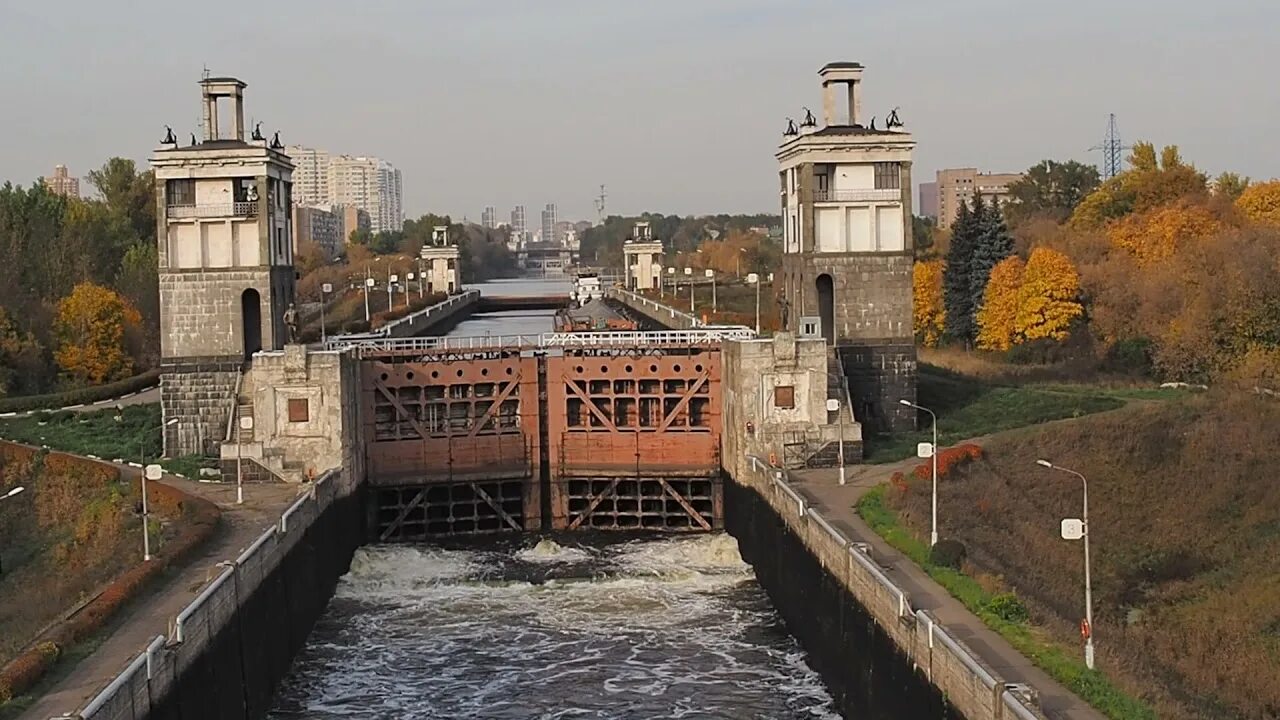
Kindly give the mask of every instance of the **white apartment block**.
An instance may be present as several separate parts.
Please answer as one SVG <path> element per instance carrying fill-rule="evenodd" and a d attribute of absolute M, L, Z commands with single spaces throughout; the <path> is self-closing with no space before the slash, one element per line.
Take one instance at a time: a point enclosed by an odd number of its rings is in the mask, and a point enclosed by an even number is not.
<path fill-rule="evenodd" d="M 325 151 L 301 146 L 290 146 L 286 149 L 297 169 L 295 199 L 301 205 L 338 205 L 354 207 L 369 213 L 372 232 L 398 231 L 403 228 L 402 182 L 401 172 L 389 163 L 375 157 L 332 155 Z"/>

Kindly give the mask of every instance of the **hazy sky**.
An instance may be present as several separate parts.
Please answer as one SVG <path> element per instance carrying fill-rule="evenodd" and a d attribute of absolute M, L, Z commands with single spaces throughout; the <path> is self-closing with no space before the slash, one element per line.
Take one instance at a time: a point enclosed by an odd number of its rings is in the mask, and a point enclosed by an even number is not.
<path fill-rule="evenodd" d="M 1280 60 L 1278 0 L 968 0 L 839 0 L 473 0 L 200 2 L 0 0 L 0 179 L 26 183 L 62 162 L 77 176 L 115 154 L 144 161 L 170 123 L 184 140 L 198 125 L 200 68 L 247 81 L 247 113 L 287 142 L 386 158 L 403 170 L 406 215 L 437 211 L 476 218 L 491 203 L 505 220 L 512 204 L 525 203 L 532 227 L 543 204 L 556 201 L 562 218 L 594 217 L 593 198 L 602 182 L 608 185 L 608 213 L 650 211 L 686 213 L 777 211 L 774 152 L 785 118 L 822 105 L 815 71 L 828 60 L 856 60 L 866 65 L 864 111 L 882 117 L 895 105 L 918 141 L 915 180 L 927 181 L 938 167 L 974 165 L 985 170 L 1020 170 L 1045 157 L 1098 161 L 1087 149 L 1101 141 L 1109 111 L 1117 114 L 1124 139 L 1180 144 L 1185 157 L 1213 173 L 1227 168 L 1258 177 L 1280 176 L 1280 97 L 1274 75 Z"/>

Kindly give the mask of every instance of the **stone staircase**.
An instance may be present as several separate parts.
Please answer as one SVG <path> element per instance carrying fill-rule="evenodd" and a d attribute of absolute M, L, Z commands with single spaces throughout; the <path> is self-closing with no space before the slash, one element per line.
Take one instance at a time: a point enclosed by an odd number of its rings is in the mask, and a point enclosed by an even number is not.
<path fill-rule="evenodd" d="M 220 465 L 223 482 L 235 483 L 239 475 L 245 483 L 257 483 L 304 482 L 306 472 L 304 463 L 287 458 L 283 450 L 265 446 L 256 436 L 254 422 L 242 423 L 242 418 L 255 418 L 252 397 L 252 389 L 241 386 L 238 390 L 234 411 L 229 423 L 227 439 L 221 444 Z M 248 380 L 248 374 L 241 380 Z"/>
<path fill-rule="evenodd" d="M 845 466 L 862 463 L 861 433 L 852 433 L 858 424 L 851 407 L 846 380 L 837 350 L 829 348 L 827 360 L 827 400 L 837 400 L 840 405 L 839 411 L 826 411 L 826 427 L 818 432 L 788 432 L 783 439 L 783 466 L 789 469 L 814 468 L 833 468 L 839 466 L 841 445 L 839 437 L 842 430 L 851 433 L 859 439 L 855 440 L 847 435 L 843 446 Z"/>

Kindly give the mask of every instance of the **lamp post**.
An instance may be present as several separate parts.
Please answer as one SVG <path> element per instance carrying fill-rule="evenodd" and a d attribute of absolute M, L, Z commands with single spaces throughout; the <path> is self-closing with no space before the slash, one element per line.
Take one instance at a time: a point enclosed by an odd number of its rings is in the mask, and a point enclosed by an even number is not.
<path fill-rule="evenodd" d="M 370 275 L 370 269 L 368 265 L 366 265 L 366 277 L 364 283 L 364 306 L 366 323 L 369 323 L 371 319 L 369 300 L 369 291 L 373 286 L 375 281 L 373 279 Z"/>
<path fill-rule="evenodd" d="M 718 311 L 718 306 L 716 284 L 716 277 L 714 269 L 707 268 L 704 272 L 705 276 L 711 279 L 712 283 L 712 312 L 715 313 Z"/>
<path fill-rule="evenodd" d="M 388 312 L 394 309 L 393 298 L 393 288 L 398 280 L 398 275 L 392 273 L 392 268 L 389 262 L 388 269 L 387 283 L 388 305 Z"/>
<path fill-rule="evenodd" d="M 755 272 L 747 274 L 746 281 L 750 284 L 755 285 L 756 292 L 755 303 L 755 331 L 758 336 L 760 332 L 760 276 Z"/>
<path fill-rule="evenodd" d="M 684 275 L 689 279 L 690 303 L 690 313 L 691 315 L 695 313 L 695 289 L 692 277 L 692 267 L 684 267 Z"/>
<path fill-rule="evenodd" d="M 139 450 L 142 469 L 140 486 L 143 522 L 143 532 L 144 562 L 149 562 L 151 558 L 149 539 L 149 511 L 147 487 L 147 467 L 145 457 L 146 439 L 152 432 L 172 426 L 178 423 L 178 418 L 174 417 L 157 427 L 149 430 L 142 437 Z M 115 419 L 118 423 L 123 420 L 123 409 L 122 405 L 117 405 Z"/>
<path fill-rule="evenodd" d="M 742 276 L 741 271 L 741 256 L 747 252 L 747 248 L 739 248 L 738 254 L 735 257 L 735 274 L 740 280 Z"/>
<path fill-rule="evenodd" d="M 1094 655 L 1091 586 L 1091 578 L 1088 515 L 1088 491 L 1087 480 L 1083 474 L 1054 464 L 1044 459 L 1039 459 L 1035 462 L 1042 467 L 1078 477 L 1082 481 L 1083 495 L 1082 520 L 1077 523 L 1068 518 L 1062 522 L 1062 535 L 1064 539 L 1083 539 L 1084 556 L 1085 600 L 1085 620 L 1082 627 L 1085 643 L 1085 664 L 1090 670 L 1094 669 Z"/>
<path fill-rule="evenodd" d="M 332 292 L 332 285 L 329 283 L 323 283 L 321 286 L 321 294 L 322 300 L 320 310 L 322 344 L 326 344 L 327 340 L 325 318 L 325 313 L 326 295 Z"/>
<path fill-rule="evenodd" d="M 900 404 L 926 412 L 932 417 L 932 443 L 930 449 L 930 455 L 932 462 L 932 522 L 930 543 L 931 547 L 938 543 L 938 506 L 937 483 L 937 416 L 933 411 L 902 398 Z"/>

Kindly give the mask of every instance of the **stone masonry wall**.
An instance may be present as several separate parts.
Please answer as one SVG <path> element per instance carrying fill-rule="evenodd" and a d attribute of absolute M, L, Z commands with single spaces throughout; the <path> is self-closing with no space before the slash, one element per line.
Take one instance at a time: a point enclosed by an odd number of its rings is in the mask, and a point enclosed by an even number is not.
<path fill-rule="evenodd" d="M 162 358 L 193 358 L 244 355 L 241 293 L 250 288 L 258 290 L 260 300 L 261 348 L 273 348 L 272 273 L 265 268 L 260 270 L 236 270 L 161 272 L 159 279 L 160 290 Z"/>
<path fill-rule="evenodd" d="M 189 358 L 178 361 L 164 361 L 161 368 L 161 393 L 162 415 L 166 423 L 172 418 L 178 418 L 178 424 L 164 427 L 164 454 L 170 457 L 194 454 L 215 455 L 226 434 L 228 420 L 234 404 L 235 386 L 244 362 L 238 357 L 225 357 Z"/>
<path fill-rule="evenodd" d="M 910 254 L 894 253 L 792 254 L 784 258 L 784 286 L 791 308 L 790 325 L 797 328 L 801 316 L 821 316 L 815 279 L 822 274 L 830 274 L 833 284 L 834 336 L 849 383 L 857 419 L 870 429 L 877 431 L 899 431 L 915 429 L 915 413 L 899 404 L 900 399 L 916 400 L 916 356 L 913 330 L 912 281 L 913 260 Z"/>

